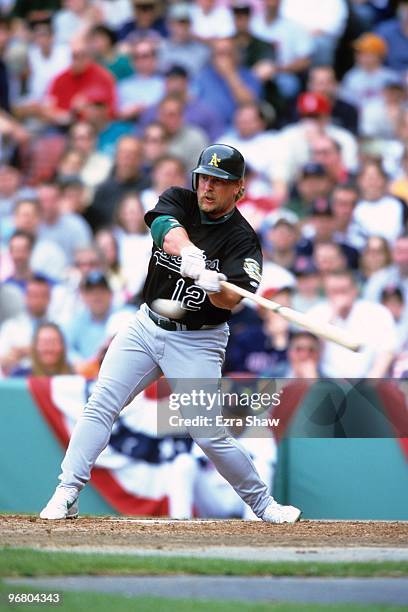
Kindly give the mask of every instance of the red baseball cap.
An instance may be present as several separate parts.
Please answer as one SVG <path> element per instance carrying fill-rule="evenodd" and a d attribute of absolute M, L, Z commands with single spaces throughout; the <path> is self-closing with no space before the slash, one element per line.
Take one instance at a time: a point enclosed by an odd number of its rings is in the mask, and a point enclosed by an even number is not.
<path fill-rule="evenodd" d="M 324 95 L 319 93 L 311 92 L 306 92 L 298 96 L 297 103 L 297 110 L 300 116 L 321 115 L 330 115 L 332 106 L 329 99 Z"/>

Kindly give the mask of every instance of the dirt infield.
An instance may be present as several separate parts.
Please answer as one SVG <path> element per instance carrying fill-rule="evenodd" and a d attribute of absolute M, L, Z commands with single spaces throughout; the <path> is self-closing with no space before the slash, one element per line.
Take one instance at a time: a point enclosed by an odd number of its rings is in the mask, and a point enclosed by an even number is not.
<path fill-rule="evenodd" d="M 0 546 L 41 548 L 46 547 L 58 548 L 92 546 L 166 550 L 217 546 L 236 547 L 297 547 L 301 548 L 329 546 L 356 547 L 408 547 L 408 522 L 317 521 L 303 520 L 293 525 L 272 525 L 256 521 L 250 522 L 235 520 L 203 520 L 177 521 L 161 519 L 117 518 L 110 517 L 96 518 L 83 517 L 76 520 L 69 520 L 50 522 L 35 517 L 12 515 L 0 516 Z"/>

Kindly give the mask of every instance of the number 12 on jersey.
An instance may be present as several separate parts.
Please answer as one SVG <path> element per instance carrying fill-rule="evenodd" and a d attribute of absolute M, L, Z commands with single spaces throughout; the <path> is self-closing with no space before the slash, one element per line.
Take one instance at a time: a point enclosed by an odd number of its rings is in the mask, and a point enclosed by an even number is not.
<path fill-rule="evenodd" d="M 200 310 L 201 304 L 205 301 L 206 293 L 203 289 L 195 285 L 191 285 L 186 287 L 186 283 L 185 279 L 181 278 L 177 280 L 175 289 L 171 297 L 172 300 L 180 301 L 183 309 L 194 311 Z"/>

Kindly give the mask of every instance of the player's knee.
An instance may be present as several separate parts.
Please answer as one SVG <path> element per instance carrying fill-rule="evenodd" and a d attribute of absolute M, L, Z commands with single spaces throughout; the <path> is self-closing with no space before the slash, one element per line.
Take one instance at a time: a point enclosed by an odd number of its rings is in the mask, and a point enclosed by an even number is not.
<path fill-rule="evenodd" d="M 213 452 L 219 451 L 225 445 L 227 437 L 223 435 L 219 437 L 213 438 L 196 438 L 195 440 L 196 444 L 200 447 L 205 454 L 209 455 Z"/>

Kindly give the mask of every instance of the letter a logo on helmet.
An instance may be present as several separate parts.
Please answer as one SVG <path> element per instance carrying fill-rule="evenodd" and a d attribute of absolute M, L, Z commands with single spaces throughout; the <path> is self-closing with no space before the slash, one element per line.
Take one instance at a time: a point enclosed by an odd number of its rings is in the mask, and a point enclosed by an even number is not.
<path fill-rule="evenodd" d="M 232 181 L 242 179 L 245 171 L 245 162 L 241 153 L 233 147 L 223 144 L 214 144 L 204 149 L 200 155 L 197 166 L 192 172 L 192 184 L 193 190 L 197 190 L 198 180 L 198 175 L 202 174 Z"/>
<path fill-rule="evenodd" d="M 218 165 L 221 161 L 221 159 L 217 157 L 217 155 L 215 152 L 212 156 L 211 161 L 210 160 L 209 165 L 215 166 L 218 167 Z"/>

